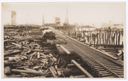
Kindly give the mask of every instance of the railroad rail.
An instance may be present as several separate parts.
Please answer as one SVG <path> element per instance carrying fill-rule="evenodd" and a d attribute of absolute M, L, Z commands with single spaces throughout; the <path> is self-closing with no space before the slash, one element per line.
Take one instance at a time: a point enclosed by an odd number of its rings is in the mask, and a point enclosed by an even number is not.
<path fill-rule="evenodd" d="M 123 76 L 123 67 L 119 65 L 115 64 L 117 63 L 112 62 L 108 62 L 108 60 L 107 59 L 101 60 L 107 63 L 105 64 L 103 64 L 95 58 L 91 57 L 92 56 L 88 56 L 87 56 L 85 61 L 84 59 L 84 65 L 79 63 L 73 59 L 74 60 L 71 60 L 78 68 L 79 69 L 87 76 L 91 78 L 94 77 L 115 77 L 122 78 Z M 66 53 L 68 52 L 66 51 L 65 51 Z M 68 53 L 69 55 L 69 52 Z"/>
<path fill-rule="evenodd" d="M 63 45 L 63 46 L 71 52 L 74 52 L 79 55 L 84 62 L 84 64 L 82 65 L 86 70 L 87 68 L 88 73 L 89 71 L 91 75 L 92 74 L 93 77 L 114 77 L 123 78 L 124 76 L 124 71 L 123 62 L 117 59 L 116 59 L 113 57 L 107 55 L 102 52 L 99 51 L 93 48 L 90 48 L 89 46 L 82 44 L 78 41 L 69 37 L 64 35 L 63 33 L 56 30 L 54 30 L 55 33 L 66 40 L 67 44 Z"/>

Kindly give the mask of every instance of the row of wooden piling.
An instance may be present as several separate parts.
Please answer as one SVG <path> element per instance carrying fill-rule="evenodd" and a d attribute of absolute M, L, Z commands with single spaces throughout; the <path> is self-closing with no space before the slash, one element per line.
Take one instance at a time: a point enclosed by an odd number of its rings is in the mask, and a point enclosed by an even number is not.
<path fill-rule="evenodd" d="M 109 29 L 97 29 L 89 31 L 83 30 L 79 31 L 81 30 L 77 30 L 70 32 L 68 32 L 68 36 L 69 35 L 74 38 L 78 39 L 78 40 L 91 45 L 102 45 L 100 46 L 104 45 L 121 46 L 123 45 L 123 29 L 113 29 L 107 28 Z"/>

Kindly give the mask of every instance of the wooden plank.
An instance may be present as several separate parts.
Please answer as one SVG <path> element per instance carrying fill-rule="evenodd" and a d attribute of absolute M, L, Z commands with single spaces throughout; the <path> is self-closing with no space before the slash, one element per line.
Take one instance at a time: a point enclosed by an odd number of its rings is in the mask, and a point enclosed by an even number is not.
<path fill-rule="evenodd" d="M 81 66 L 80 67 L 80 63 L 79 65 L 75 60 L 71 60 L 73 64 L 75 64 L 85 75 L 91 78 L 93 78 L 93 76 L 86 70 Z"/>

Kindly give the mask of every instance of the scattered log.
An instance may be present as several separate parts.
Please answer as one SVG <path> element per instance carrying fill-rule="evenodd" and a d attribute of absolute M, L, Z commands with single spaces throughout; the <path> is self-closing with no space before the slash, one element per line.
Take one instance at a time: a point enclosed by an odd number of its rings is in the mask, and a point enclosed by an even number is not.
<path fill-rule="evenodd" d="M 35 75 L 39 75 L 42 76 L 46 74 L 40 71 L 38 71 L 31 69 L 24 70 L 16 69 L 12 69 L 11 71 L 14 73 L 26 73 Z"/>
<path fill-rule="evenodd" d="M 14 50 L 13 52 L 9 52 L 9 51 L 4 54 L 4 56 L 16 55 L 17 54 L 21 53 L 21 50 Z"/>
<path fill-rule="evenodd" d="M 76 65 L 76 67 L 82 71 L 85 75 L 91 78 L 93 78 L 93 76 L 86 70 L 81 66 L 79 66 L 81 65 L 74 60 L 71 60 L 74 65 Z"/>
<path fill-rule="evenodd" d="M 57 77 L 57 73 L 54 67 L 50 67 L 49 69 L 51 72 L 53 76 L 53 77 Z"/>
<path fill-rule="evenodd" d="M 11 68 L 8 66 L 7 65 L 4 69 L 4 73 L 7 75 L 11 74 Z"/>
<path fill-rule="evenodd" d="M 4 66 L 7 66 L 12 64 L 16 64 L 16 62 L 12 62 L 5 60 L 4 62 Z"/>

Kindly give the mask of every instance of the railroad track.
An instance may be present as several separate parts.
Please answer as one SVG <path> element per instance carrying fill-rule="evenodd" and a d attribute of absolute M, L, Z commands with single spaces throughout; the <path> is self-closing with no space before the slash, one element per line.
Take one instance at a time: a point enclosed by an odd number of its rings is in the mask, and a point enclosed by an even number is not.
<path fill-rule="evenodd" d="M 90 56 L 87 56 L 86 61 L 84 61 L 85 63 L 84 67 L 87 69 L 88 69 L 89 72 L 95 77 L 114 77 L 123 78 L 123 74 L 124 76 L 123 71 L 123 67 L 121 66 L 116 65 L 118 64 L 111 62 L 106 61 L 108 60 L 101 60 L 107 63 L 104 64 L 101 62 L 97 60 L 95 60 L 97 59 Z"/>
<path fill-rule="evenodd" d="M 59 33 L 59 36 L 65 39 L 67 43 L 67 44 L 63 46 L 70 51 L 72 51 L 79 55 L 80 56 L 84 63 L 79 63 L 82 67 L 86 69 L 93 77 L 106 77 L 123 78 L 124 76 L 124 71 L 123 62 L 119 61 L 118 59 L 114 59 L 113 57 L 108 56 L 104 54 L 103 53 L 91 48 L 88 46 L 84 45 L 80 43 L 75 40 L 71 40 L 73 39 L 69 37 L 57 32 L 58 35 Z"/>
<path fill-rule="evenodd" d="M 111 58 L 108 58 L 108 57 L 102 54 L 101 56 L 101 54 L 97 54 L 97 53 L 101 53 L 94 50 L 88 49 L 88 51 L 91 51 L 86 53 L 87 52 L 83 51 L 84 50 L 85 46 L 82 46 L 80 43 L 78 47 L 78 44 L 74 43 L 73 43 L 73 47 L 76 48 L 82 52 L 80 53 L 83 53 L 85 57 L 84 56 L 84 60 L 85 62 L 89 61 L 87 62 L 91 65 L 89 67 L 93 68 L 91 69 L 97 72 L 93 74 L 95 75 L 93 76 L 100 77 L 114 77 L 123 78 L 124 72 L 124 68 L 122 64 L 121 63 L 123 62 L 119 63 L 117 62 L 119 61 Z M 71 41 L 73 42 L 75 41 Z M 80 55 L 79 53 L 78 55 Z M 88 57 L 88 61 L 87 59 Z M 83 50 L 82 49 L 83 47 Z M 81 56 L 82 58 L 82 55 Z M 86 61 L 85 60 L 86 58 Z M 89 63 L 90 62 L 92 63 Z"/>
<path fill-rule="evenodd" d="M 80 71 L 81 69 L 81 71 L 85 76 L 90 78 L 97 77 L 106 77 L 110 78 L 111 77 L 115 78 L 115 77 L 119 78 L 123 78 L 123 67 L 113 62 L 108 62 L 108 60 L 106 59 L 102 61 L 106 62 L 107 65 L 101 64 L 103 63 L 97 60 L 97 59 L 90 56 L 86 56 L 86 59 L 83 61 L 78 62 L 80 61 L 76 61 L 80 59 L 81 58 L 77 59 L 74 59 L 76 58 L 71 59 L 71 61 Z M 65 53 L 69 55 L 69 54 L 73 54 L 67 50 L 67 49 L 62 46 L 60 46 L 65 52 Z"/>

